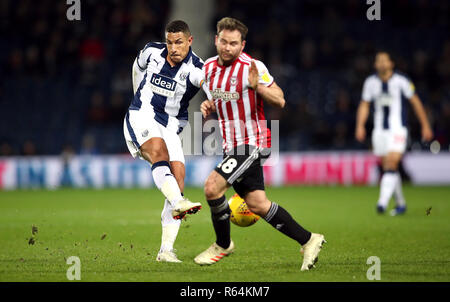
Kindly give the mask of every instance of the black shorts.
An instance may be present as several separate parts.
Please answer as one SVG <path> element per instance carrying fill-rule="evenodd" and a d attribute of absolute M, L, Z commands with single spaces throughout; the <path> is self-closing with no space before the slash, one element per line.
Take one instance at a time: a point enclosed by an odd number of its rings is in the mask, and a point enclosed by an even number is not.
<path fill-rule="evenodd" d="M 262 149 L 258 147 L 247 145 L 241 145 L 224 155 L 223 161 L 217 165 L 215 169 L 220 175 L 224 177 L 227 182 L 232 185 L 235 191 L 243 198 L 244 198 L 246 194 L 255 190 L 265 190 L 263 170 L 261 163 L 261 159 L 269 156 L 262 156 L 261 153 Z"/>

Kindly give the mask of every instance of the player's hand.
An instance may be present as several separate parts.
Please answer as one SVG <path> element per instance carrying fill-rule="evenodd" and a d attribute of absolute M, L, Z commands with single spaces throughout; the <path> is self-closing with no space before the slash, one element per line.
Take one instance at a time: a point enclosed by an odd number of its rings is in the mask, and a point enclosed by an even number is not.
<path fill-rule="evenodd" d="M 426 142 L 430 142 L 431 141 L 433 137 L 433 133 L 430 127 L 422 127 L 422 140 Z"/>
<path fill-rule="evenodd" d="M 216 109 L 214 101 L 206 100 L 202 102 L 200 108 L 204 118 L 205 118 L 211 113 L 216 111 Z"/>
<path fill-rule="evenodd" d="M 256 65 L 254 61 L 252 59 L 249 71 L 249 75 L 248 79 L 250 88 L 254 90 L 257 88 L 259 80 L 259 73 Z"/>
<path fill-rule="evenodd" d="M 355 137 L 357 141 L 363 143 L 366 137 L 366 131 L 364 127 L 357 127 L 355 133 Z"/>

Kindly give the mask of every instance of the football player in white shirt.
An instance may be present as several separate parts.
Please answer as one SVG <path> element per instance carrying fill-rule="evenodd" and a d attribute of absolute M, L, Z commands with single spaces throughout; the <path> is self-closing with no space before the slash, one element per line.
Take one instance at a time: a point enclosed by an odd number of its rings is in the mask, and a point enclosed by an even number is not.
<path fill-rule="evenodd" d="M 415 91 L 414 85 L 408 78 L 394 71 L 394 64 L 388 52 L 381 51 L 376 54 L 374 66 L 377 73 L 368 77 L 363 84 L 362 99 L 357 110 L 355 138 L 362 143 L 366 137 L 365 125 L 369 115 L 370 103 L 374 103 L 374 128 L 372 134 L 372 143 L 374 155 L 381 156 L 383 172 L 380 184 L 380 193 L 377 205 L 377 210 L 380 214 L 385 212 L 391 197 L 395 195 L 396 207 L 390 212 L 393 216 L 403 214 L 406 210 L 406 203 L 403 195 L 401 178 L 398 172 L 398 167 L 406 148 L 408 135 L 407 120 L 407 102 L 411 104 L 421 125 L 423 141 L 431 141 L 433 134 L 421 101 Z"/>
<path fill-rule="evenodd" d="M 124 121 L 124 135 L 129 150 L 133 157 L 138 157 L 151 163 L 152 175 L 155 184 L 166 198 L 161 217 L 162 231 L 162 240 L 161 247 L 156 260 L 167 262 L 180 262 L 173 250 L 173 245 L 178 233 L 182 218 L 187 214 L 194 214 L 201 208 L 201 204 L 191 202 L 183 196 L 185 171 L 184 156 L 180 139 L 178 135 L 187 123 L 188 117 L 187 109 L 190 101 L 202 85 L 203 74 L 202 72 L 203 62 L 191 49 L 193 39 L 188 26 L 185 22 L 178 20 L 168 24 L 165 31 L 166 43 L 158 43 L 150 42 L 140 52 L 134 62 L 132 72 L 134 96 Z"/>

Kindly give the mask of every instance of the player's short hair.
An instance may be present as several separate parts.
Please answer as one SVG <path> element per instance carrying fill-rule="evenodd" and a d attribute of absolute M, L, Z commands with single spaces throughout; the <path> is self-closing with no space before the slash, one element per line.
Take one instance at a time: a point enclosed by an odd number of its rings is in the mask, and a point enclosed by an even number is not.
<path fill-rule="evenodd" d="M 176 20 L 167 24 L 165 28 L 165 32 L 168 33 L 172 33 L 183 32 L 185 35 L 190 36 L 191 34 L 189 27 L 187 23 L 181 20 Z"/>
<path fill-rule="evenodd" d="M 225 17 L 218 21 L 217 26 L 217 36 L 223 30 L 231 30 L 229 31 L 237 30 L 240 32 L 241 36 L 241 41 L 245 41 L 248 30 L 247 26 L 240 21 L 236 19 L 229 17 Z"/>
<path fill-rule="evenodd" d="M 375 53 L 375 57 L 379 55 L 380 54 L 385 54 L 389 57 L 390 61 L 394 62 L 394 57 L 393 52 L 385 49 L 378 49 Z"/>

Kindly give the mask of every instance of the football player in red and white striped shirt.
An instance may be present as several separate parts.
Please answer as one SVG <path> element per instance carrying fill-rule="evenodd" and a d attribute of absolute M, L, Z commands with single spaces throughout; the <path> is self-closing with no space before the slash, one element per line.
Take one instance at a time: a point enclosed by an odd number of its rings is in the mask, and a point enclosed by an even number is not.
<path fill-rule="evenodd" d="M 264 115 L 263 102 L 281 108 L 285 105 L 284 94 L 262 62 L 251 58 L 248 54 L 244 53 L 245 39 L 248 29 L 243 23 L 235 19 L 227 17 L 217 22 L 217 34 L 215 40 L 218 55 L 207 60 L 204 66 L 205 80 L 212 98 L 203 102 L 200 107 L 204 117 L 215 111 L 218 117 L 223 139 L 224 159 L 211 173 L 205 183 L 205 194 L 212 213 L 212 219 L 217 241 L 193 260 L 198 264 L 203 265 L 213 264 L 234 251 L 234 244 L 230 237 L 230 209 L 224 194 L 230 186 L 245 200 L 250 210 L 263 218 L 278 230 L 301 244 L 304 255 L 301 270 L 308 270 L 314 266 L 321 248 L 325 240 L 323 235 L 311 233 L 300 226 L 285 209 L 266 198 L 261 161 L 263 150 L 271 147 L 270 134 Z"/>

